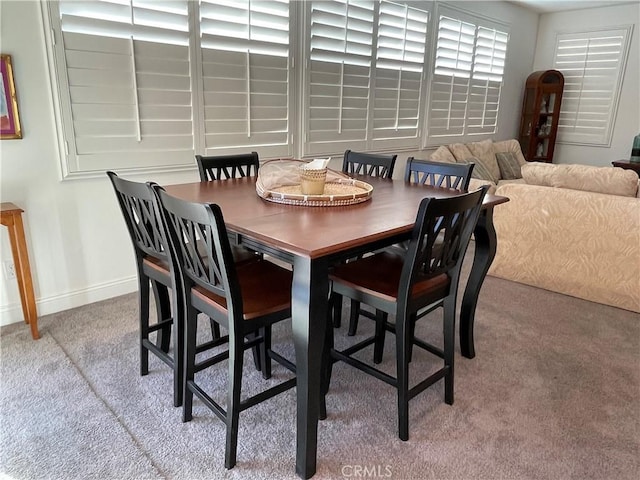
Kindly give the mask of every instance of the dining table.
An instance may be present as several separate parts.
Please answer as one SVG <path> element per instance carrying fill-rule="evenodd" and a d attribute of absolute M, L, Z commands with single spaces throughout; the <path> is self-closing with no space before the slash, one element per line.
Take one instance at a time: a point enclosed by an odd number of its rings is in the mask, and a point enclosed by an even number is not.
<path fill-rule="evenodd" d="M 399 180 L 355 176 L 373 187 L 370 198 L 358 204 L 335 206 L 292 205 L 268 201 L 256 194 L 256 177 L 244 177 L 217 181 L 188 183 L 164 186 L 168 194 L 187 201 L 218 204 L 221 208 L 229 237 L 232 242 L 273 257 L 291 265 L 293 270 L 292 293 L 292 330 L 297 378 L 296 473 L 303 479 L 311 478 L 316 471 L 318 425 L 319 421 L 324 340 L 328 322 L 329 269 L 338 262 L 406 240 L 410 237 L 420 202 L 425 197 L 443 198 L 461 194 L 456 190 L 418 185 Z M 475 311 L 481 286 L 495 254 L 497 241 L 492 219 L 494 207 L 509 199 L 489 194 L 485 196 L 482 212 L 474 231 L 474 258 L 461 303 L 459 336 L 462 355 L 471 359 L 475 355 L 473 333 Z"/>

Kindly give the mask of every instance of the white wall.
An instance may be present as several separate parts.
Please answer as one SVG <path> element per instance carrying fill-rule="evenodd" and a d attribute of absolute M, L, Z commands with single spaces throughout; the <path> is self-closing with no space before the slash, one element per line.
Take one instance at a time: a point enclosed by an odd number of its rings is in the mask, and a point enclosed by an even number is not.
<path fill-rule="evenodd" d="M 626 69 L 610 147 L 597 147 L 562 144 L 556 144 L 553 163 L 578 164 L 586 164 L 598 166 L 611 166 L 612 160 L 629 159 L 634 136 L 640 133 L 640 78 L 639 74 L 640 54 L 640 3 L 603 8 L 595 8 L 541 15 L 538 32 L 534 69 L 541 70 L 552 68 L 557 32 L 586 31 L 592 29 L 600 29 L 634 25 Z"/>
<path fill-rule="evenodd" d="M 106 178 L 60 182 L 53 112 L 39 3 L 34 1 L 4 1 L 0 3 L 1 51 L 12 55 L 23 139 L 0 141 L 0 198 L 2 202 L 13 202 L 25 210 L 24 220 L 39 315 L 51 313 L 136 290 L 133 252 L 112 189 Z M 7 281 L 1 273 L 0 322 L 4 324 L 23 320 L 16 281 Z M 198 180 L 197 171 L 170 175 L 153 175 L 139 180 L 154 180 L 165 184 Z M 0 259 L 12 259 L 6 229 L 2 228 L 0 239 Z"/>
<path fill-rule="evenodd" d="M 0 51 L 12 55 L 24 139 L 0 141 L 0 201 L 15 203 L 26 211 L 24 220 L 39 315 L 44 315 L 133 291 L 136 287 L 133 251 L 112 190 L 107 178 L 60 181 L 52 96 L 50 89 L 40 7 L 39 2 L 1 0 L 0 5 Z M 497 139 L 514 137 L 517 130 L 523 84 L 532 67 L 538 15 L 515 5 L 501 2 L 464 2 L 465 8 L 472 8 L 486 16 L 499 18 L 511 24 L 512 35 L 508 53 L 510 65 L 505 75 L 504 97 L 506 109 L 501 115 Z M 18 291 L 14 281 L 6 281 L 0 272 L 0 324 L 22 321 Z M 142 181 L 153 180 L 163 185 L 198 180 L 195 164 L 192 172 L 128 177 Z M 6 228 L 0 234 L 0 260 L 11 259 Z M 401 178 L 407 153 L 399 155 L 396 176 Z M 426 158 L 427 152 L 414 152 L 417 157 Z"/>

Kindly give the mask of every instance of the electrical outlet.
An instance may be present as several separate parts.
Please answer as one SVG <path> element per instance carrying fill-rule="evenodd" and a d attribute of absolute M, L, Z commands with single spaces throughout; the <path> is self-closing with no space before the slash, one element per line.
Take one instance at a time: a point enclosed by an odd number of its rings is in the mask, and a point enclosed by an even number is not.
<path fill-rule="evenodd" d="M 3 269 L 4 275 L 6 279 L 15 279 L 16 275 L 15 266 L 13 262 L 9 260 L 5 260 L 4 262 L 3 260 Z"/>

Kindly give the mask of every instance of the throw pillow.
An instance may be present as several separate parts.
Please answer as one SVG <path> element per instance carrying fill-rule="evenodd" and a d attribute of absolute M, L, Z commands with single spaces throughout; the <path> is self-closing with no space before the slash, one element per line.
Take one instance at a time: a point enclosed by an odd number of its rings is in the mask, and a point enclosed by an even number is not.
<path fill-rule="evenodd" d="M 521 166 L 527 163 L 522 153 L 520 145 L 518 140 L 513 139 L 494 142 L 493 144 L 494 152 L 513 152 L 518 160 Z"/>
<path fill-rule="evenodd" d="M 498 164 L 501 176 L 502 179 L 509 180 L 517 179 L 522 178 L 521 166 L 515 153 L 511 152 L 500 152 L 495 154 Z"/>
<path fill-rule="evenodd" d="M 482 162 L 481 162 L 475 157 L 470 157 L 457 163 L 473 163 L 475 164 L 472 172 L 471 177 L 474 178 L 491 182 L 496 184 L 496 180 L 492 177 L 491 173 Z"/>
<path fill-rule="evenodd" d="M 493 147 L 493 141 L 490 139 L 478 142 L 474 142 L 467 144 L 472 156 L 476 157 L 485 166 L 492 176 L 494 182 L 500 181 L 500 170 L 495 155 L 495 151 Z"/>

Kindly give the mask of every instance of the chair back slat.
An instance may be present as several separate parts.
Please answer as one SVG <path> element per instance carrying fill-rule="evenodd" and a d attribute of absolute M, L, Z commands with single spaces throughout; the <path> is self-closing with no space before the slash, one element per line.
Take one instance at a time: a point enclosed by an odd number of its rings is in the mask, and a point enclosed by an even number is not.
<path fill-rule="evenodd" d="M 229 313 L 229 322 L 233 321 L 233 311 L 242 312 L 242 302 L 231 249 L 222 213 L 218 205 L 186 202 L 169 195 L 160 187 L 155 184 L 154 189 L 158 197 L 161 211 L 166 223 L 177 268 L 181 275 L 185 292 L 189 292 L 193 286 L 199 286 L 226 299 Z"/>
<path fill-rule="evenodd" d="M 453 282 L 457 282 L 463 258 L 480 213 L 483 199 L 489 186 L 484 186 L 479 190 L 454 197 L 438 199 L 432 198 L 425 198 L 421 202 L 406 257 L 399 291 L 410 292 L 409 286 L 418 280 L 432 278 L 445 273 L 451 278 Z"/>
<path fill-rule="evenodd" d="M 461 190 L 467 192 L 470 181 L 472 172 L 474 167 L 474 163 L 464 164 L 444 163 L 425 160 L 418 160 L 413 157 L 409 157 L 407 161 L 405 173 L 405 181 L 423 185 Z"/>
<path fill-rule="evenodd" d="M 165 261 L 168 259 L 166 249 L 167 239 L 164 235 L 164 230 L 158 215 L 153 193 L 146 184 L 122 179 L 109 170 L 108 175 L 115 191 L 125 222 L 138 257 L 149 255 Z"/>
<path fill-rule="evenodd" d="M 246 154 L 210 156 L 195 155 L 198 166 L 201 181 L 208 181 L 228 179 L 249 176 L 257 176 L 259 168 L 259 159 L 257 151 Z"/>
<path fill-rule="evenodd" d="M 353 174 L 372 176 L 384 178 L 392 178 L 394 168 L 397 155 L 384 155 L 356 152 L 350 150 L 346 150 L 344 156 L 342 171 L 348 174 L 355 175 Z"/>

